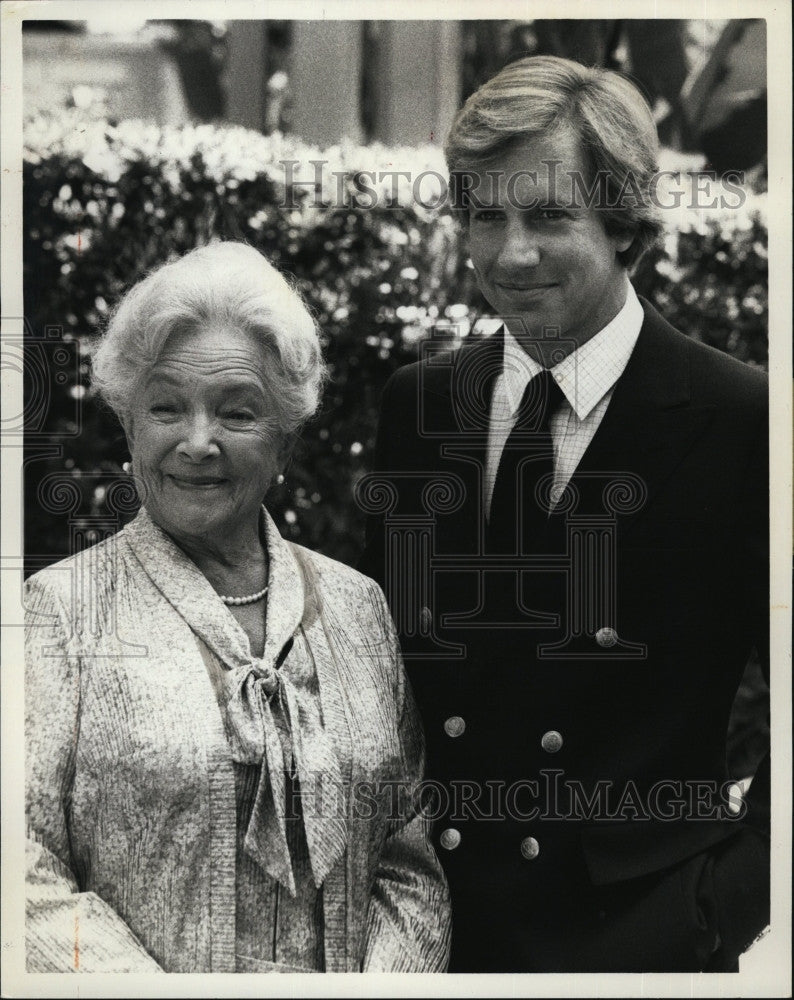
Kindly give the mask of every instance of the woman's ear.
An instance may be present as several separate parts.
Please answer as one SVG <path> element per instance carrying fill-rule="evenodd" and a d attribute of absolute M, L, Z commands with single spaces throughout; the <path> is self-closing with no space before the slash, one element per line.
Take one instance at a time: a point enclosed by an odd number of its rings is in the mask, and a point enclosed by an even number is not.
<path fill-rule="evenodd" d="M 298 437 L 295 433 L 285 434 L 277 450 L 277 467 L 281 473 L 288 463 L 291 454 Z"/>
<path fill-rule="evenodd" d="M 129 451 L 132 452 L 134 442 L 133 423 L 131 416 L 127 413 L 119 413 L 117 414 L 119 422 L 121 425 L 127 441 Z"/>

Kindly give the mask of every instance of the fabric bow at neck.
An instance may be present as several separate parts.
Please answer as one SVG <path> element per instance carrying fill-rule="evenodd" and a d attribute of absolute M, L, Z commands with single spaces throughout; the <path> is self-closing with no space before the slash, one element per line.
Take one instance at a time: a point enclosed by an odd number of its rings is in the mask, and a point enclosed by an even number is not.
<path fill-rule="evenodd" d="M 322 625 L 314 591 L 288 544 L 284 541 L 264 507 L 261 511 L 261 526 L 270 563 L 265 646 L 261 659 L 252 657 L 247 636 L 196 565 L 152 520 L 145 509 L 123 530 L 140 563 L 165 598 L 221 665 L 218 694 L 233 761 L 260 767 L 259 783 L 243 846 L 265 872 L 295 895 L 295 883 L 286 836 L 287 771 L 297 778 L 300 788 L 303 819 L 313 877 L 318 889 L 345 852 L 347 838 L 346 803 L 338 754 L 322 718 L 323 677 L 315 668 L 334 659 Z"/>
<path fill-rule="evenodd" d="M 244 841 L 245 850 L 265 872 L 294 894 L 296 889 L 286 836 L 287 772 L 296 775 L 300 786 L 303 820 L 314 882 L 318 889 L 344 853 L 346 844 L 345 804 L 339 760 L 321 720 L 318 698 L 299 688 L 283 673 L 257 660 L 235 669 L 230 679 L 232 692 L 226 707 L 228 734 L 234 760 L 241 764 L 260 765 L 260 775 L 254 803 Z M 303 642 L 297 642 L 292 655 L 310 655 Z"/>

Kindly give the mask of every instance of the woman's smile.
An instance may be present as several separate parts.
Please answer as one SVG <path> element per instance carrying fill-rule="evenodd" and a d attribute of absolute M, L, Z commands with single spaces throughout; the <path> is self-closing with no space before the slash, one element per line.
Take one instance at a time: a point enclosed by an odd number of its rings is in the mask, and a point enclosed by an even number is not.
<path fill-rule="evenodd" d="M 192 490 L 209 490 L 226 484 L 229 480 L 219 477 L 197 476 L 193 476 L 170 474 L 166 474 L 165 478 L 170 480 L 180 488 Z"/>

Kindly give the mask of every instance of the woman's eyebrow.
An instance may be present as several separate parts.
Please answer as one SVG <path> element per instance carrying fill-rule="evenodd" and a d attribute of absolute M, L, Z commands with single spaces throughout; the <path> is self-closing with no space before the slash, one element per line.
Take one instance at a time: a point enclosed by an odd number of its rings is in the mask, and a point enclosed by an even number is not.
<path fill-rule="evenodd" d="M 222 384 L 226 386 L 238 386 L 242 387 L 263 385 L 261 377 L 255 372 L 243 367 L 239 371 L 210 373 L 213 379 L 213 384 Z M 180 373 L 173 373 L 167 370 L 157 370 L 150 373 L 146 381 L 147 384 L 164 383 L 175 386 L 181 386 L 186 381 L 191 381 L 189 375 Z"/>
<path fill-rule="evenodd" d="M 266 390 L 261 378 L 251 373 L 241 373 L 223 377 L 212 382 L 210 387 L 214 394 L 256 397 L 262 399 L 266 398 Z M 192 379 L 164 372 L 151 375 L 144 387 L 149 390 L 166 389 L 171 389 L 190 392 Z"/>
<path fill-rule="evenodd" d="M 158 371 L 150 373 L 146 380 L 146 384 L 149 385 L 160 383 L 164 383 L 177 386 L 181 381 L 178 377 L 169 375 Z"/>

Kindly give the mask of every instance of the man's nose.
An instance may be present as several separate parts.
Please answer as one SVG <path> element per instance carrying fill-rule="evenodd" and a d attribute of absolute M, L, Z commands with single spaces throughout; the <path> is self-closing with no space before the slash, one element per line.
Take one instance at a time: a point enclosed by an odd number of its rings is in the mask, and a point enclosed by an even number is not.
<path fill-rule="evenodd" d="M 184 432 L 177 448 L 178 454 L 192 462 L 198 462 L 218 454 L 219 450 L 215 422 L 205 415 L 196 415 L 186 422 Z"/>
<path fill-rule="evenodd" d="M 536 267 L 540 263 L 541 255 L 539 243 L 535 227 L 529 224 L 524 219 L 508 220 L 505 230 L 503 242 L 499 254 L 499 265 L 506 270 L 530 268 Z"/>

